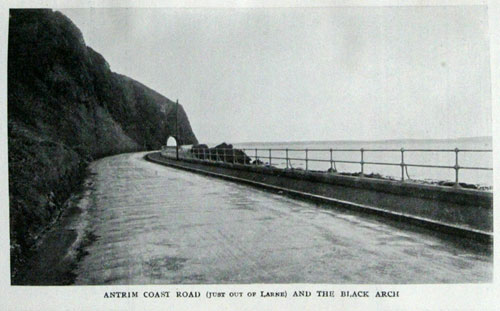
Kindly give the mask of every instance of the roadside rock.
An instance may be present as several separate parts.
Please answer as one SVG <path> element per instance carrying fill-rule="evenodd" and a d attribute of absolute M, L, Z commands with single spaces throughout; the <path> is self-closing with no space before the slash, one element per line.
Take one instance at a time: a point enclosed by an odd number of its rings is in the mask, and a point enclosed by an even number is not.
<path fill-rule="evenodd" d="M 192 147 L 190 151 L 196 158 L 204 160 L 221 161 L 231 163 L 248 164 L 252 162 L 251 158 L 246 155 L 242 150 L 233 148 L 233 145 L 224 142 L 210 149 L 206 144 L 199 144 Z"/>

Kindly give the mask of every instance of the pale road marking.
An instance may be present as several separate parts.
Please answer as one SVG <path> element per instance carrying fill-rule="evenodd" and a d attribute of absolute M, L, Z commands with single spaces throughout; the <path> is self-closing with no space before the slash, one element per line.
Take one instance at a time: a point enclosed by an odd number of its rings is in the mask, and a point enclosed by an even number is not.
<path fill-rule="evenodd" d="M 76 284 L 148 284 L 213 283 L 448 283 L 490 282 L 492 278 L 492 255 L 472 250 L 425 233 L 397 228 L 378 219 L 338 210 L 327 210 L 310 203 L 295 200 L 242 185 L 150 163 L 142 159 L 144 152 L 108 157 L 92 163 L 91 169 L 94 173 L 94 188 L 87 198 L 92 205 L 87 212 L 89 229 L 99 238 L 84 250 L 89 253 L 78 263 Z"/>

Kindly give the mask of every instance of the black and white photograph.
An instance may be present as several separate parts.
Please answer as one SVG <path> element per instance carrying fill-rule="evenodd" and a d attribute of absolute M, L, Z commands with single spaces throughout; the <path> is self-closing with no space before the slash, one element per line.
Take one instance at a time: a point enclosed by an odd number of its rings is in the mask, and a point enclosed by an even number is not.
<path fill-rule="evenodd" d="M 183 308 L 215 309 L 240 302 L 267 309 L 277 302 L 280 309 L 311 308 L 320 299 L 319 309 L 365 306 L 383 310 L 419 308 L 406 302 L 417 298 L 424 310 L 495 310 L 495 303 L 475 298 L 480 291 L 492 298 L 496 288 L 494 272 L 494 171 L 494 82 L 491 7 L 488 2 L 463 2 L 444 5 L 373 5 L 282 3 L 211 2 L 207 4 L 116 2 L 100 5 L 88 0 L 65 6 L 60 2 L 5 7 L 5 103 L 2 116 L 5 170 L 2 204 L 6 215 L 2 222 L 5 244 L 5 284 L 18 300 L 28 292 L 37 295 L 74 295 L 96 309 L 141 310 L 140 303 L 163 310 L 186 303 Z M 38 301 L 15 302 L 9 298 L 8 310 L 37 310 Z M 49 304 L 46 310 L 73 310 L 79 301 Z M 415 287 L 431 292 L 427 302 Z M 449 293 L 441 302 L 432 300 L 443 292 Z M 470 299 L 462 294 L 472 287 Z"/>

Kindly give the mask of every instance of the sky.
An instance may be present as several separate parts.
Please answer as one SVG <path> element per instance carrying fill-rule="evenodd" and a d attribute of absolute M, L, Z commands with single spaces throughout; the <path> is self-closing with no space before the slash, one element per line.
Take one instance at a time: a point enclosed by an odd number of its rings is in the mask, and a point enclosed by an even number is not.
<path fill-rule="evenodd" d="M 61 9 L 82 31 L 86 44 L 103 55 L 110 65 L 112 71 L 124 74 L 148 86 L 174 101 L 178 99 L 185 109 L 198 140 L 203 143 L 274 141 L 419 139 L 491 136 L 491 95 L 487 8 L 480 6 L 456 6 L 452 7 L 347 7 L 313 8 L 233 8 L 151 9 L 143 8 L 125 9 Z"/>

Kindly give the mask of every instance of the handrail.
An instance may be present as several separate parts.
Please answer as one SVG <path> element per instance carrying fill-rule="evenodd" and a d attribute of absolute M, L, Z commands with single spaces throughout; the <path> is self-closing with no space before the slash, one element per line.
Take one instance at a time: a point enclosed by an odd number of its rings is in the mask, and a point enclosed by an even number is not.
<path fill-rule="evenodd" d="M 245 165 L 261 165 L 272 166 L 273 160 L 285 160 L 286 169 L 292 169 L 292 161 L 303 161 L 305 164 L 305 171 L 309 170 L 309 163 L 317 162 L 324 163 L 330 163 L 330 172 L 336 172 L 336 163 L 359 164 L 361 168 L 360 177 L 364 177 L 364 165 L 397 166 L 401 167 L 401 181 L 405 182 L 405 172 L 408 178 L 408 167 L 451 169 L 455 171 L 455 186 L 459 188 L 459 170 L 472 170 L 493 171 L 491 167 L 459 166 L 459 153 L 482 152 L 492 152 L 491 149 L 432 149 L 412 148 L 408 149 L 402 148 L 398 149 L 366 148 L 357 149 L 353 148 L 332 148 L 328 149 L 314 148 L 307 148 L 303 149 L 295 148 L 235 148 L 191 148 L 192 158 L 204 161 L 237 163 Z M 409 163 L 405 162 L 405 155 L 415 152 L 442 152 L 455 154 L 455 160 L 453 165 L 441 165 Z M 400 153 L 401 158 L 401 162 L 387 162 L 365 161 L 365 154 L 371 152 L 385 152 Z M 336 152 L 360 152 L 360 161 L 340 159 L 336 158 L 332 155 Z M 329 152 L 329 159 L 311 157 L 311 152 Z M 304 157 L 296 156 L 297 151 L 303 153 Z M 285 153 L 277 157 L 276 152 Z"/>

